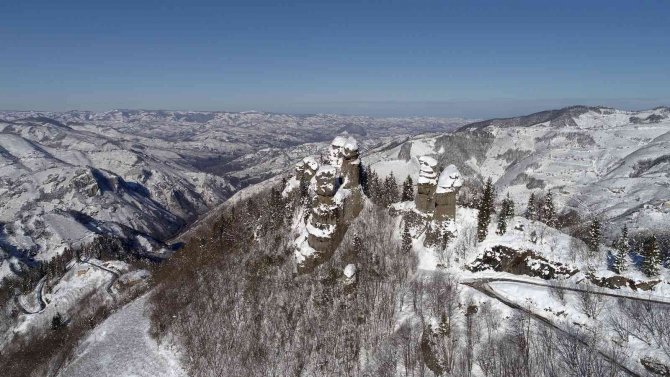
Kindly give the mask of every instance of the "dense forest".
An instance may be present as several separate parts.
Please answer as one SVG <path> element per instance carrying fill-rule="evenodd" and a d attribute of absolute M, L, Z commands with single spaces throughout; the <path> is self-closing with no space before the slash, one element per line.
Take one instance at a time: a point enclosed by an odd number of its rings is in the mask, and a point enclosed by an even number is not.
<path fill-rule="evenodd" d="M 183 360 L 194 376 L 428 376 L 432 375 L 471 376 L 474 371 L 483 376 L 615 376 L 629 374 L 616 360 L 627 357 L 614 348 L 604 353 L 596 347 L 603 331 L 560 331 L 520 310 L 503 313 L 487 300 L 475 295 L 446 272 L 417 271 L 415 255 L 406 246 L 406 219 L 370 201 L 351 227 L 334 256 L 309 274 L 297 274 L 293 260 L 291 224 L 305 217 L 305 197 L 299 193 L 284 199 L 279 193 L 279 187 L 228 209 L 215 224 L 194 238 L 156 273 L 152 315 L 154 335 L 162 341 L 177 342 L 184 353 Z M 648 337 L 666 336 L 670 318 L 663 306 L 620 299 L 616 306 L 626 315 L 615 325 L 624 336 Z M 600 296 L 583 293 L 580 299 L 582 310 L 595 317 L 605 306 Z M 554 214 L 550 199 L 542 198 L 541 215 L 553 222 Z M 355 274 L 347 273 L 346 267 L 355 264 Z M 477 241 L 473 231 L 472 244 L 463 247 L 474 247 Z M 561 296 L 564 292 L 557 288 L 553 294 Z M 378 197 L 374 202 L 387 204 Z"/>

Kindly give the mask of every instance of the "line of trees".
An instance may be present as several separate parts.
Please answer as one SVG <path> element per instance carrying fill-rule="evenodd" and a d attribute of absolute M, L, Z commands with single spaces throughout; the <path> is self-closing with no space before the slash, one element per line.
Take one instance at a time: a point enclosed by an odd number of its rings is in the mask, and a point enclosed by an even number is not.
<path fill-rule="evenodd" d="M 382 179 L 374 170 L 362 165 L 361 170 L 362 174 L 361 185 L 366 196 L 374 203 L 382 207 L 387 207 L 394 203 L 414 200 L 414 182 L 410 176 L 406 177 L 402 184 L 398 185 L 396 178 L 393 172 Z"/>
<path fill-rule="evenodd" d="M 610 268 L 617 273 L 624 273 L 632 259 L 641 272 L 650 277 L 658 276 L 661 267 L 670 265 L 670 251 L 663 252 L 662 244 L 656 235 L 651 233 L 638 235 L 633 243 L 629 238 L 628 229 L 625 225 L 619 237 L 611 244 L 614 251 L 610 258 Z M 603 235 L 603 227 L 602 220 L 596 216 L 592 217 L 590 221 L 584 221 L 578 214 L 572 213 L 563 223 L 564 229 L 568 231 L 567 220 L 577 226 L 570 231 L 571 235 L 584 241 L 587 247 L 588 253 L 584 256 L 590 259 L 608 257 L 602 253 Z M 542 222 L 553 227 L 561 226 L 551 190 L 545 194 L 538 196 L 534 193 L 530 194 L 524 216 L 530 220 Z M 483 241 L 488 234 L 488 230 L 492 215 L 495 211 L 495 189 L 490 178 L 486 180 L 477 202 L 478 216 L 477 237 L 479 242 Z M 509 227 L 508 220 L 515 215 L 515 205 L 508 195 L 501 201 L 497 216 L 497 223 L 496 234 L 501 235 L 506 233 Z"/>

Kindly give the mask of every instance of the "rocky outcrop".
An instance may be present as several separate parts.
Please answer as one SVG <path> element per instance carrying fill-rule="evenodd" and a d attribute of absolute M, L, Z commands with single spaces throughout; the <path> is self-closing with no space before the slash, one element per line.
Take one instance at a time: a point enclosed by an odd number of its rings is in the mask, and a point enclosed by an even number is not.
<path fill-rule="evenodd" d="M 363 196 L 359 181 L 360 171 L 359 151 L 356 140 L 352 138 L 338 137 L 331 144 L 327 161 L 340 164 L 335 166 L 330 164 L 322 166 L 316 171 L 312 179 L 312 197 L 306 227 L 306 244 L 301 244 L 296 252 L 296 256 L 298 272 L 308 272 L 329 258 L 339 245 L 349 225 L 358 215 L 363 207 Z M 306 176 L 310 170 L 310 164 L 306 163 L 300 169 L 296 168 L 296 176 L 301 173 Z"/>
<path fill-rule="evenodd" d="M 340 167 L 343 161 L 343 150 L 345 145 L 350 138 L 342 136 L 336 136 L 331 143 L 330 148 L 328 155 L 328 162 L 331 166 Z"/>
<path fill-rule="evenodd" d="M 442 172 L 439 177 L 435 194 L 435 219 L 439 221 L 444 221 L 449 219 L 454 220 L 456 212 L 456 200 L 458 192 L 463 183 L 460 173 L 455 165 L 448 165 Z"/>
<path fill-rule="evenodd" d="M 640 362 L 647 371 L 654 375 L 661 376 L 670 376 L 670 367 L 657 359 L 653 357 L 644 357 L 640 359 Z"/>
<path fill-rule="evenodd" d="M 463 183 L 459 170 L 454 165 L 450 165 L 441 172 L 438 177 L 437 161 L 433 158 L 428 156 L 419 157 L 420 168 L 415 204 L 416 209 L 422 216 L 423 220 L 427 221 L 424 242 L 424 246 L 429 247 L 437 246 L 444 249 L 449 241 L 455 234 L 456 200 L 459 190 Z"/>
<path fill-rule="evenodd" d="M 620 275 L 616 275 L 607 277 L 597 277 L 590 273 L 586 275 L 588 280 L 595 285 L 606 288 L 613 289 L 618 289 L 628 287 L 635 291 L 639 290 L 646 291 L 652 290 L 655 286 L 661 282 L 660 280 L 640 281 L 636 281 Z"/>
<path fill-rule="evenodd" d="M 342 158 L 341 173 L 343 181 L 343 187 L 349 189 L 358 187 L 360 183 L 360 162 L 358 145 L 355 139 L 349 138 L 342 148 Z"/>
<path fill-rule="evenodd" d="M 501 272 L 506 272 L 517 275 L 524 275 L 538 277 L 547 280 L 559 277 L 570 277 L 580 270 L 571 268 L 559 262 L 550 261 L 531 250 L 517 250 L 501 245 L 499 245 L 487 250 L 471 264 L 466 269 L 475 272 L 490 270 Z"/>
<path fill-rule="evenodd" d="M 426 214 L 433 214 L 435 207 L 435 198 L 434 198 L 437 186 L 437 162 L 434 158 L 427 156 L 423 156 L 419 158 L 420 167 L 419 178 L 417 184 L 417 194 L 415 200 L 417 210 Z"/>
<path fill-rule="evenodd" d="M 335 201 L 334 197 L 339 183 L 336 176 L 336 168 L 325 164 L 316 173 L 315 195 L 312 200 L 312 206 L 311 213 L 307 226 L 309 246 L 316 250 L 325 252 L 332 250 L 336 239 L 335 235 L 337 226 L 339 207 Z"/>
<path fill-rule="evenodd" d="M 305 181 L 309 182 L 316 173 L 319 167 L 318 163 L 314 157 L 306 157 L 295 165 L 295 176 L 298 181 Z"/>

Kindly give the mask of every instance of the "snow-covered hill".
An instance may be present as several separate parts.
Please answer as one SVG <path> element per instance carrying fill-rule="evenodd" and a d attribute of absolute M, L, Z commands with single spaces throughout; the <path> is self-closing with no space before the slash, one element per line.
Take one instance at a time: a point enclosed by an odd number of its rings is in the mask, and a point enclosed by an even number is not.
<path fill-rule="evenodd" d="M 665 107 L 641 112 L 624 111 L 607 108 L 572 107 L 567 109 L 547 111 L 518 118 L 489 120 L 465 126 L 456 132 L 437 136 L 417 137 L 394 147 L 371 154 L 365 161 L 382 174 L 393 172 L 400 180 L 409 173 L 416 179 L 419 169 L 417 157 L 424 155 L 434 156 L 444 166 L 453 163 L 467 176 L 492 177 L 500 198 L 508 192 L 519 206 L 525 206 L 530 192 L 551 191 L 563 212 L 572 209 L 584 214 L 598 215 L 608 220 L 614 230 L 626 223 L 633 230 L 662 230 L 670 224 L 670 109 Z"/>
<path fill-rule="evenodd" d="M 446 131 L 463 124 L 464 120 L 426 118 L 404 119 L 382 119 L 328 115 L 300 116 L 251 112 L 243 113 L 171 111 L 113 111 L 100 113 L 73 111 L 62 113 L 38 112 L 0 112 L 0 270 L 0 279 L 43 260 L 49 260 L 67 247 L 88 242 L 98 235 L 111 235 L 125 239 L 136 252 L 160 257 L 167 252 L 162 242 L 243 187 L 280 173 L 304 155 L 317 153 L 334 134 L 345 132 L 367 135 L 368 147 L 424 132 Z"/>

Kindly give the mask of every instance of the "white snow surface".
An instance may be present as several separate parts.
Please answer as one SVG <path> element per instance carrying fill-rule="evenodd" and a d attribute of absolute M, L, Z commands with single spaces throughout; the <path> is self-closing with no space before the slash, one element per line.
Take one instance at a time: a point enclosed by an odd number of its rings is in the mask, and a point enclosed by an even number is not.
<path fill-rule="evenodd" d="M 420 156 L 419 159 L 420 170 L 418 182 L 420 184 L 436 184 L 437 180 L 437 174 L 436 170 L 437 166 L 437 161 L 433 158 L 429 156 Z"/>
<path fill-rule="evenodd" d="M 92 376 L 127 377 L 177 377 L 188 376 L 180 365 L 178 353 L 167 344 L 158 344 L 149 334 L 150 322 L 147 302 L 149 294 L 145 294 L 113 314 L 94 330 L 76 349 L 74 359 L 59 373 L 59 377 L 88 377 Z"/>
<path fill-rule="evenodd" d="M 356 273 L 357 269 L 355 264 L 349 264 L 344 268 L 343 272 L 345 277 L 348 278 L 352 278 Z"/>
<path fill-rule="evenodd" d="M 436 193 L 443 193 L 452 192 L 456 190 L 462 186 L 463 182 L 460 173 L 458 169 L 454 164 L 450 164 L 442 171 L 439 177 L 437 185 Z"/>

